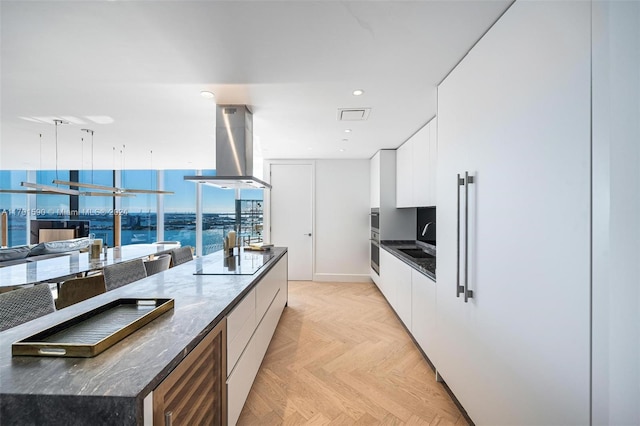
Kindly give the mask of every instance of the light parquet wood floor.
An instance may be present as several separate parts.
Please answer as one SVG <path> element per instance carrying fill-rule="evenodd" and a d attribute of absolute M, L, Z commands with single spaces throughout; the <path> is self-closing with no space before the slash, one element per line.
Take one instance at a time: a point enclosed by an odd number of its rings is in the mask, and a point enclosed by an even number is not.
<path fill-rule="evenodd" d="M 349 425 L 467 425 L 465 420 L 441 384 L 435 381 L 435 375 L 375 285 L 371 283 L 338 283 L 298 282 L 290 281 L 289 286 L 289 305 L 284 311 L 239 419 L 238 425 L 278 425 L 282 424 Z"/>

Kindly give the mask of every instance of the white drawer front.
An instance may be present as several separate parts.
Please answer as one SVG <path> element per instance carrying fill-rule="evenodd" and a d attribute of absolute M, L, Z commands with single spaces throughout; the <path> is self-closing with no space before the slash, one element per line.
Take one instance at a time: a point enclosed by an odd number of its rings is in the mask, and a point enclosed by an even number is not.
<path fill-rule="evenodd" d="M 276 264 L 271 272 L 259 282 L 257 286 L 256 305 L 256 319 L 258 324 L 266 312 L 280 286 L 279 274 L 277 273 L 277 269 L 282 265 Z"/>
<path fill-rule="evenodd" d="M 260 364 L 257 358 L 255 339 L 252 339 L 250 343 L 247 345 L 246 349 L 238 361 L 237 367 L 227 379 L 227 391 L 228 425 L 235 425 L 239 417 L 256 375 Z"/>
<path fill-rule="evenodd" d="M 227 317 L 227 376 L 231 372 L 250 339 L 256 327 L 256 317 L 255 313 L 256 295 L 256 290 L 254 287 Z"/>

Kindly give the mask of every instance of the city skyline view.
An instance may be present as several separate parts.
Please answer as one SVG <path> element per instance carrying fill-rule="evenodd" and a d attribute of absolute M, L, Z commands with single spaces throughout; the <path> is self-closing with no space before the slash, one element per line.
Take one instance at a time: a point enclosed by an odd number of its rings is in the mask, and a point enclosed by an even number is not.
<path fill-rule="evenodd" d="M 164 190 L 173 191 L 174 194 L 163 195 L 165 213 L 187 213 L 195 210 L 196 184 L 183 180 L 184 175 L 194 174 L 194 170 L 164 170 Z M 235 191 L 231 189 L 224 189 L 203 185 L 202 197 L 204 213 L 225 213 L 234 211 Z M 123 170 L 121 188 L 158 190 L 156 175 L 157 170 Z M 134 197 L 120 197 L 121 209 L 131 213 L 142 213 L 156 210 L 156 194 L 138 194 Z M 68 196 L 37 194 L 37 208 L 52 213 L 69 211 Z M 79 172 L 79 182 L 109 186 L 113 186 L 113 170 L 83 170 Z M 112 197 L 82 196 L 80 200 L 79 210 L 89 211 L 93 210 L 106 211 L 113 209 Z M 0 186 L 4 189 L 26 189 L 19 184 L 27 179 L 27 171 L 3 170 L 0 174 Z M 69 180 L 69 171 L 44 170 L 36 172 L 36 183 L 45 185 L 56 186 L 51 182 L 55 179 Z M 13 210 L 12 206 L 19 206 L 26 202 L 24 194 L 0 194 L 0 210 Z M 263 189 L 242 189 L 240 195 L 240 199 L 263 200 Z M 215 169 L 201 172 L 205 175 L 215 175 Z"/>

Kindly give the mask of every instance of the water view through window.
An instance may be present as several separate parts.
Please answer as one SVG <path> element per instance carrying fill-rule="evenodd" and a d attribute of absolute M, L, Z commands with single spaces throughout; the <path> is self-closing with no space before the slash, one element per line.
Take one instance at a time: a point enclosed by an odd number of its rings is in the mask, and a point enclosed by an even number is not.
<path fill-rule="evenodd" d="M 134 197 L 99 197 L 83 196 L 77 197 L 77 210 L 70 210 L 73 203 L 69 195 L 52 195 L 0 194 L 0 211 L 7 211 L 9 218 L 9 246 L 29 244 L 27 236 L 27 220 L 35 219 L 58 220 L 90 220 L 90 232 L 110 246 L 114 245 L 114 212 L 121 212 L 121 244 L 152 243 L 158 241 L 159 234 L 164 241 L 178 241 L 184 246 L 196 247 L 196 183 L 184 181 L 183 176 L 196 174 L 193 170 L 170 170 L 158 172 L 154 170 L 126 170 L 121 173 L 120 187 L 140 189 L 159 189 L 160 181 L 164 190 L 173 191 L 174 195 L 138 194 Z M 240 190 L 240 200 L 236 200 L 236 192 L 203 185 L 202 198 L 202 226 L 203 254 L 208 254 L 222 249 L 223 238 L 231 230 L 236 230 L 241 241 L 248 243 L 262 241 L 263 203 L 263 190 Z M 83 170 L 78 173 L 79 182 L 110 186 L 114 185 L 114 172 L 110 170 L 89 171 Z M 26 180 L 27 171 L 0 171 L 0 181 L 3 189 L 21 189 L 20 182 Z M 38 171 L 37 176 L 38 183 L 51 185 L 52 176 L 56 173 L 51 171 Z M 68 180 L 70 173 L 58 171 L 59 179 Z M 162 232 L 158 232 L 159 214 L 164 221 Z M 36 197 L 36 205 L 29 204 L 28 197 Z M 210 170 L 202 173 L 212 175 L 216 171 Z M 162 211 L 158 212 L 158 206 L 162 206 Z"/>

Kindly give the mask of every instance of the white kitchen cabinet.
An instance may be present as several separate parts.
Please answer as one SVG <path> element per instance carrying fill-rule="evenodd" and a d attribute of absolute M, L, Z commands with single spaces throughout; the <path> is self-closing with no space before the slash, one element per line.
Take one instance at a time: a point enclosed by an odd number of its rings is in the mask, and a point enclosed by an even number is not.
<path fill-rule="evenodd" d="M 396 150 L 380 150 L 371 158 L 371 206 L 379 208 L 379 235 L 380 241 L 387 240 L 414 240 L 416 236 L 416 209 L 396 209 Z M 381 287 L 378 274 L 371 268 L 371 278 Z"/>
<path fill-rule="evenodd" d="M 414 338 L 426 355 L 431 357 L 435 340 L 436 326 L 436 284 L 433 280 L 416 270 L 411 268 L 411 331 Z"/>
<path fill-rule="evenodd" d="M 589 424 L 590 384 L 590 2 L 525 2 L 517 0 L 438 87 L 438 164 L 437 197 L 438 249 L 437 330 L 432 361 L 475 424 Z M 456 298 L 456 276 L 458 267 L 463 285 L 466 275 L 472 295 L 465 304 L 464 294 Z M 460 187 L 461 205 L 457 205 L 457 173 L 473 175 L 474 182 Z M 457 236 L 457 213 L 461 213 L 461 237 Z M 460 266 L 455 253 L 460 244 Z M 468 208 L 468 226 L 464 218 Z"/>
<path fill-rule="evenodd" d="M 227 317 L 227 358 L 229 367 L 227 381 L 227 409 L 228 424 L 232 425 L 236 423 L 249 393 L 277 325 L 282 312 L 287 302 L 287 285 L 288 255 L 286 254 L 278 262 L 238 304 Z M 247 337 L 247 324 L 252 325 Z"/>
<path fill-rule="evenodd" d="M 382 290 L 389 303 L 398 315 L 407 328 L 411 331 L 411 313 L 412 309 L 411 296 L 411 267 L 384 249 L 381 249 L 381 272 L 384 289 Z"/>
<path fill-rule="evenodd" d="M 379 222 L 380 240 L 411 240 L 415 239 L 416 229 L 415 231 L 416 215 L 415 210 L 401 209 L 396 209 L 396 150 L 380 150 L 371 159 L 371 181 L 370 186 L 372 194 L 371 199 L 377 202 L 377 206 L 372 202 L 371 207 L 379 207 Z"/>
<path fill-rule="evenodd" d="M 396 288 L 393 284 L 395 277 L 395 259 L 393 255 L 381 248 L 380 251 L 380 267 L 379 288 L 381 292 L 387 300 L 387 301 L 392 307 L 395 303 L 396 297 Z"/>
<path fill-rule="evenodd" d="M 370 163 L 370 208 L 380 208 L 380 174 L 381 160 L 380 162 L 381 155 L 379 151 L 371 158 Z"/>
<path fill-rule="evenodd" d="M 227 376 L 234 369 L 239 358 L 254 332 L 256 327 L 256 292 L 254 287 L 232 311 L 227 318 Z"/>
<path fill-rule="evenodd" d="M 432 120 L 415 134 L 412 138 L 413 151 L 412 160 L 412 200 L 411 205 L 415 207 L 427 206 L 434 205 L 431 202 L 431 189 L 430 185 L 431 169 L 430 144 L 431 128 L 431 123 L 435 121 Z"/>
<path fill-rule="evenodd" d="M 437 119 L 433 118 L 429 123 L 429 153 L 428 168 L 425 179 L 426 179 L 428 195 L 426 198 L 426 202 L 425 206 L 436 206 L 437 198 L 437 160 L 438 156 L 437 127 Z"/>
<path fill-rule="evenodd" d="M 413 146 L 412 139 L 410 139 L 396 150 L 396 208 L 413 207 L 413 182 L 412 178 L 413 174 Z"/>
<path fill-rule="evenodd" d="M 433 129 L 435 125 L 435 119 L 433 119 L 419 130 L 397 149 L 396 170 L 396 208 L 435 206 L 434 188 L 435 176 L 435 169 L 436 151 L 431 152 L 432 148 L 431 138 L 436 139 Z"/>
<path fill-rule="evenodd" d="M 593 28 L 592 139 L 593 174 L 592 241 L 592 425 L 640 425 L 640 303 L 640 201 L 640 127 L 637 122 L 640 115 L 640 2 L 593 2 L 592 15 Z"/>

